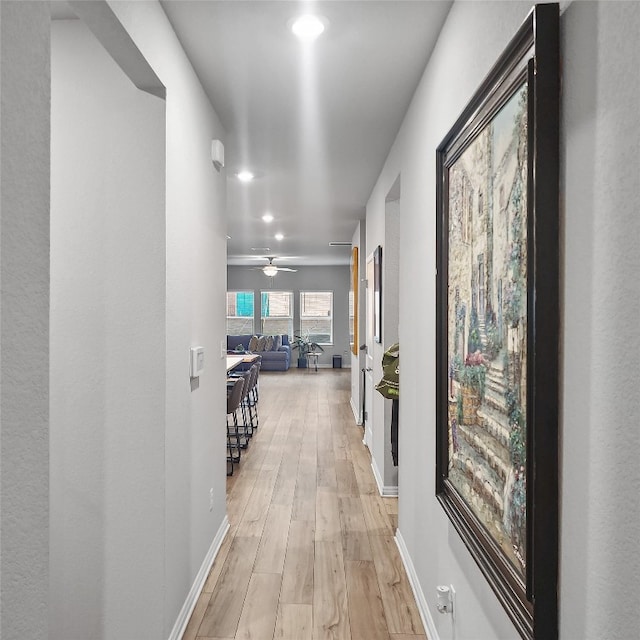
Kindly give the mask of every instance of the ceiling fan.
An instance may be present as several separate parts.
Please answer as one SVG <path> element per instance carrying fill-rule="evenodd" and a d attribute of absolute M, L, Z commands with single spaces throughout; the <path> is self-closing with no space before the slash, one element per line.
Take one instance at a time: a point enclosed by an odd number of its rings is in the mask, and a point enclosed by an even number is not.
<path fill-rule="evenodd" d="M 268 259 L 268 264 L 261 267 L 252 267 L 252 269 L 258 269 L 262 270 L 265 275 L 269 277 L 275 277 L 279 271 L 294 272 L 298 270 L 284 267 L 279 267 L 273 264 L 273 260 L 277 258 L 274 256 L 271 257 L 265 256 L 266 259 Z"/>

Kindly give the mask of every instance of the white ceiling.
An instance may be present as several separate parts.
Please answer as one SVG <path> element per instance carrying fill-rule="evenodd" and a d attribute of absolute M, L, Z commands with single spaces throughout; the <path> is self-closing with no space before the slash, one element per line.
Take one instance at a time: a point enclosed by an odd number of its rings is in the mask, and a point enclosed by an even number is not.
<path fill-rule="evenodd" d="M 366 204 L 434 45 L 451 3 L 429 0 L 336 0 L 319 2 L 211 0 L 162 0 L 162 5 L 228 134 L 225 141 L 225 161 L 227 177 L 228 264 L 246 264 L 262 254 L 289 257 L 279 264 L 349 264 L 350 248 L 329 248 L 329 241 L 350 241 L 358 220 L 364 218 Z M 330 21 L 327 31 L 310 46 L 303 46 L 289 31 L 287 22 L 304 12 L 317 13 Z M 244 185 L 234 174 L 245 167 L 257 174 L 253 182 Z M 269 210 L 276 219 L 269 225 L 260 217 Z M 273 238 L 278 230 L 286 237 L 279 242 Z M 268 252 L 250 250 L 254 247 L 271 247 Z"/>

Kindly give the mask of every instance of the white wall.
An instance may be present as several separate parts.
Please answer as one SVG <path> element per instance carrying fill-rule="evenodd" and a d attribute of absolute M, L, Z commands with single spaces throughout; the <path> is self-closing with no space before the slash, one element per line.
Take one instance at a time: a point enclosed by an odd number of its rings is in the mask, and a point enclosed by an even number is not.
<path fill-rule="evenodd" d="M 350 366 L 349 349 L 348 301 L 350 269 L 346 265 L 301 267 L 293 265 L 286 265 L 298 270 L 294 272 L 280 272 L 272 282 L 259 270 L 254 270 L 241 266 L 227 266 L 228 291 L 246 290 L 255 292 L 254 305 L 254 332 L 260 332 L 260 292 L 268 289 L 288 291 L 294 291 L 294 314 L 293 323 L 294 333 L 297 333 L 300 326 L 299 313 L 299 291 L 334 291 L 333 311 L 334 317 L 334 345 L 323 346 L 324 351 L 318 359 L 319 365 L 332 367 L 332 355 L 342 356 L 342 365 L 345 369 Z M 294 368 L 297 363 L 297 351 L 293 351 L 291 364 Z"/>
<path fill-rule="evenodd" d="M 225 133 L 159 2 L 109 2 L 115 13 L 167 89 L 166 112 L 166 291 L 167 295 L 165 481 L 166 507 L 165 574 L 166 587 L 164 607 L 166 636 L 172 626 L 216 533 L 224 523 L 226 508 L 226 448 L 224 420 L 226 402 L 224 381 L 226 373 L 220 354 L 220 345 L 225 340 L 226 244 L 226 174 L 215 172 L 210 159 L 211 139 L 225 140 Z M 206 365 L 198 384 L 191 386 L 189 380 L 189 347 L 204 345 Z M 210 511 L 210 488 L 214 493 Z"/>
<path fill-rule="evenodd" d="M 49 39 L 49 6 L 44 3 L 21 3 L 1 2 L 0 7 L 0 216 L 0 617 L 0 638 L 47 639 L 49 505 L 49 317 L 49 104 L 50 96 Z"/>
<path fill-rule="evenodd" d="M 358 247 L 358 290 L 356 294 L 358 298 L 358 333 L 356 345 L 357 355 L 351 354 L 351 407 L 357 421 L 363 420 L 362 409 L 362 395 L 364 388 L 361 369 L 365 366 L 365 351 L 360 351 L 359 346 L 366 341 L 366 288 L 360 283 L 366 274 L 366 223 L 363 219 L 358 224 L 352 238 L 352 247 Z"/>
<path fill-rule="evenodd" d="M 562 281 L 561 422 L 563 444 L 561 482 L 561 556 L 560 613 L 562 638 L 632 638 L 640 626 L 637 602 L 640 580 L 636 542 L 640 518 L 638 407 L 638 253 L 635 246 L 640 236 L 636 202 L 640 178 L 638 55 L 637 33 L 640 29 L 640 6 L 634 3 L 572 3 L 562 16 L 563 88 L 561 143 L 563 193 L 560 200 L 565 230 L 561 245 Z M 400 416 L 399 529 L 441 638 L 516 638 L 516 631 L 435 499 L 435 149 L 531 8 L 528 2 L 455 2 L 397 137 L 367 206 L 367 244 L 381 236 L 380 223 L 385 197 L 402 168 L 402 224 L 400 278 L 400 344 L 420 344 L 420 349 L 403 351 L 401 375 L 402 409 Z M 454 629 L 451 617 L 435 613 L 435 586 L 441 583 L 454 584 L 458 595 Z"/>
<path fill-rule="evenodd" d="M 561 602 L 561 634 L 563 638 L 631 638 L 640 630 L 640 555 L 637 547 L 640 528 L 640 368 L 640 332 L 637 325 L 640 314 L 640 272 L 638 194 L 640 190 L 640 79 L 637 71 L 640 66 L 640 3 L 590 3 L 574 2 L 562 16 L 563 79 L 561 205 L 564 209 L 562 268 L 562 419 Z"/>
<path fill-rule="evenodd" d="M 401 231 L 400 226 L 400 199 L 385 201 L 385 218 L 384 223 L 385 233 L 382 256 L 383 290 L 383 310 L 382 314 L 383 336 L 383 349 L 387 349 L 399 340 L 399 297 L 400 293 L 399 278 L 400 249 L 399 247 Z M 374 434 L 374 455 L 382 472 L 384 486 L 394 493 L 398 484 L 398 468 L 393 462 L 391 447 L 391 425 L 392 401 L 375 392 L 374 397 L 380 408 L 376 407 L 375 414 L 383 417 L 383 423 L 375 426 L 379 442 L 377 448 L 375 441 L 376 432 Z"/>
<path fill-rule="evenodd" d="M 50 638 L 119 637 L 156 638 L 163 636 L 164 544 L 165 404 L 165 157 L 165 102 L 135 88 L 81 20 L 52 22 L 51 267 L 51 543 Z"/>
<path fill-rule="evenodd" d="M 369 255 L 378 244 L 382 246 L 382 343 L 373 343 L 374 358 L 373 363 L 373 380 L 374 386 L 382 379 L 382 357 L 385 350 L 398 341 L 399 311 L 399 280 L 400 204 L 396 194 L 395 199 L 387 201 L 386 196 L 381 209 L 377 207 L 371 207 L 382 218 L 372 225 L 368 225 L 366 229 L 375 229 L 367 237 L 367 250 Z M 384 397 L 374 389 L 372 398 L 371 443 L 372 464 L 379 484 L 379 489 L 386 495 L 397 495 L 398 479 L 398 467 L 394 465 L 391 452 L 391 415 L 392 401 Z"/>
<path fill-rule="evenodd" d="M 373 370 L 372 374 L 374 387 L 382 377 L 382 359 L 384 351 L 399 339 L 398 329 L 400 237 L 399 170 L 384 191 L 377 186 L 367 205 L 365 261 L 378 245 L 382 246 L 382 343 L 373 341 L 372 346 Z M 372 462 L 380 490 L 391 495 L 397 493 L 398 479 L 398 467 L 394 466 L 391 453 L 391 402 L 374 390 L 371 400 L 372 413 L 370 417 Z"/>
<path fill-rule="evenodd" d="M 86 594 L 86 606 L 73 614 L 100 629 L 101 637 L 168 637 L 217 535 L 224 531 L 226 506 L 225 496 L 224 371 L 219 347 L 224 337 L 224 276 L 214 280 L 210 274 L 225 273 L 225 175 L 216 173 L 210 159 L 211 139 L 225 139 L 223 130 L 158 2 L 112 3 L 111 8 L 167 89 L 166 117 L 149 137 L 145 133 L 155 120 L 152 113 L 133 123 L 131 113 L 111 133 L 120 151 L 132 145 L 131 153 L 110 162 L 123 165 L 118 180 L 123 203 L 99 180 L 93 182 L 99 202 L 107 208 L 124 205 L 114 218 L 112 234 L 131 232 L 113 274 L 111 269 L 104 323 L 115 323 L 119 332 L 115 343 L 107 341 L 108 366 L 120 360 L 130 363 L 117 387 L 110 373 L 105 380 L 105 396 L 96 410 L 120 417 L 118 426 L 145 407 L 149 410 L 138 422 L 138 433 L 145 434 L 143 450 L 133 445 L 130 456 L 138 455 L 139 482 L 129 483 L 125 493 L 126 472 L 121 479 L 112 477 L 118 444 L 107 431 L 105 457 L 96 468 L 89 494 L 93 499 L 104 474 L 105 504 L 114 511 L 111 519 L 105 516 L 107 529 L 92 551 L 79 548 L 75 562 L 82 563 L 83 552 L 91 567 L 103 563 L 102 571 L 94 578 L 98 584 Z M 145 164 L 156 166 L 162 182 L 150 191 L 158 199 L 145 214 L 132 197 Z M 189 346 L 204 345 L 208 367 L 196 383 L 189 380 Z M 123 322 L 118 304 L 141 279 L 148 283 L 126 309 L 141 331 L 132 333 L 132 323 Z M 130 557 L 138 547 L 130 522 L 137 524 L 139 533 L 154 529 L 139 563 Z M 109 105 L 115 93 L 105 82 L 90 86 L 87 97 Z M 155 260 L 145 273 L 126 251 L 136 239 L 140 242 L 138 261 Z M 85 232 L 97 235 L 112 223 L 88 217 Z M 96 253 L 98 276 L 109 257 Z M 76 480 L 83 467 L 78 463 L 66 472 Z M 126 508 L 140 501 L 140 512 L 131 517 Z M 87 380 L 100 389 L 102 371 Z M 105 177 L 121 169 L 106 161 Z M 163 105 L 158 99 L 138 92 L 139 99 Z M 109 147 L 109 142 L 92 146 L 93 154 Z M 143 224 L 147 234 L 141 238 L 136 224 Z M 81 55 L 77 65 L 82 69 L 88 57 Z M 103 134 L 87 133 L 87 143 Z M 57 615 L 66 616 L 64 607 L 55 609 Z M 136 167 L 125 167 L 128 155 Z M 126 206 L 135 208 L 125 220 Z M 114 106 L 116 113 L 125 115 L 121 106 Z M 220 430 L 215 430 L 216 416 L 220 417 Z M 157 286 L 162 295 L 158 312 Z M 92 630 L 85 637 L 98 637 Z M 79 247 L 89 255 L 90 247 Z M 152 337 L 155 349 L 148 349 Z"/>

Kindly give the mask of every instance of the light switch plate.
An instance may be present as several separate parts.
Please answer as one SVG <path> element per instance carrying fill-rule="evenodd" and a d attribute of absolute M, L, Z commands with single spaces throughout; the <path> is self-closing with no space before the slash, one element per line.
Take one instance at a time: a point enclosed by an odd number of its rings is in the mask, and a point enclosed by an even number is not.
<path fill-rule="evenodd" d="M 190 377 L 193 378 L 199 377 L 204 369 L 204 347 L 198 346 L 200 347 L 192 347 L 190 350 Z"/>

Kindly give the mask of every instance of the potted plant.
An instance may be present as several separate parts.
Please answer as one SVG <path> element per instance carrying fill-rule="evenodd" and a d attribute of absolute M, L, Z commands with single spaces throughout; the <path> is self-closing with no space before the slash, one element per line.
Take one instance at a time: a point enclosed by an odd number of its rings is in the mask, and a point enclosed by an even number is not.
<path fill-rule="evenodd" d="M 298 368 L 307 368 L 308 364 L 307 356 L 311 352 L 317 351 L 324 352 L 324 350 L 318 343 L 311 341 L 309 337 L 295 334 L 293 340 L 292 349 L 298 349 Z"/>
<path fill-rule="evenodd" d="M 477 424 L 477 412 L 483 399 L 485 394 L 486 374 L 486 365 L 483 355 L 479 350 L 474 353 L 468 354 L 462 367 L 459 372 L 459 381 L 461 385 L 463 404 L 463 413 L 465 424 Z"/>

